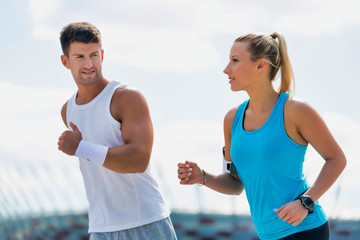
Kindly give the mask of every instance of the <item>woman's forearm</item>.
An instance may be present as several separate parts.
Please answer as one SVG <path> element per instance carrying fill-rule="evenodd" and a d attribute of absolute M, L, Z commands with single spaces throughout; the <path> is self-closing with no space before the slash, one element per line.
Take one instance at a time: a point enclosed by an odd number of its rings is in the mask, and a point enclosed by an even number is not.
<path fill-rule="evenodd" d="M 220 193 L 231 195 L 239 195 L 243 192 L 244 188 L 242 182 L 231 175 L 227 173 L 225 173 L 218 175 L 214 175 L 204 171 L 206 180 L 205 186 Z"/>

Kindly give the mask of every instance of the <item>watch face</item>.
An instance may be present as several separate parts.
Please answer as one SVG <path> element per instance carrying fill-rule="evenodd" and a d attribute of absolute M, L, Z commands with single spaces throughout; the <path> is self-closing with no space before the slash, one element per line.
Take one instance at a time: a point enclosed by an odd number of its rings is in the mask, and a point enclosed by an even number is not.
<path fill-rule="evenodd" d="M 307 196 L 303 196 L 300 198 L 302 203 L 305 208 L 309 210 L 309 213 L 312 213 L 314 208 L 314 202 L 311 197 Z"/>

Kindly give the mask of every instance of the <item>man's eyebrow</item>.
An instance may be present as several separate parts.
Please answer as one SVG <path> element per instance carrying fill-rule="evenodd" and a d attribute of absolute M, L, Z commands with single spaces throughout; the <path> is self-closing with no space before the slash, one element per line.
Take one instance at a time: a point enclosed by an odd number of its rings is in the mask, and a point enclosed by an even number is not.
<path fill-rule="evenodd" d="M 71 55 L 73 56 L 82 56 L 85 54 L 75 53 L 73 54 Z M 97 52 L 99 51 L 95 51 L 91 53 L 89 54 L 91 55 L 99 53 Z"/>

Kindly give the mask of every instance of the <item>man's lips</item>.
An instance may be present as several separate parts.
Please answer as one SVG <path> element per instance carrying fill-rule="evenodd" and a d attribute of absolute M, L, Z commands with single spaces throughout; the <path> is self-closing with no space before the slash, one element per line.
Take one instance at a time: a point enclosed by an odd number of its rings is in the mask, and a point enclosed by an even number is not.
<path fill-rule="evenodd" d="M 96 72 L 94 71 L 96 70 L 91 70 L 87 71 L 81 71 L 81 73 L 86 75 L 90 75 Z"/>

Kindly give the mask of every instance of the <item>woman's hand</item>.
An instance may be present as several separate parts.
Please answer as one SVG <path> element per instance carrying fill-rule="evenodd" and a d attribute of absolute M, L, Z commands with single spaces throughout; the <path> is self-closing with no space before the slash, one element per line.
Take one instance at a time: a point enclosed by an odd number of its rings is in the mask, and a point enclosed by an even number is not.
<path fill-rule="evenodd" d="M 288 203 L 277 209 L 273 210 L 278 213 L 278 217 L 284 221 L 286 221 L 294 226 L 298 225 L 307 216 L 308 212 L 308 210 L 302 205 L 300 200 L 298 199 Z"/>
<path fill-rule="evenodd" d="M 196 163 L 185 161 L 185 163 L 179 163 L 178 166 L 178 178 L 181 180 L 179 184 L 190 185 L 197 183 L 203 184 L 203 175 L 202 171 Z"/>

